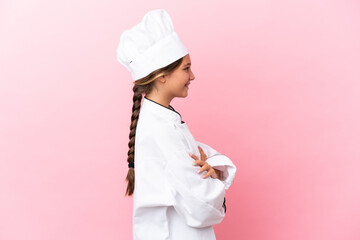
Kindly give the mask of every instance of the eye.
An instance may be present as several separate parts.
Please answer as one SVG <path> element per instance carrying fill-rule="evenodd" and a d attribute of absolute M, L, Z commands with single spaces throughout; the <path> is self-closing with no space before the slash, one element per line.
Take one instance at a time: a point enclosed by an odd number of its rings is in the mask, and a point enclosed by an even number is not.
<path fill-rule="evenodd" d="M 183 70 L 188 70 L 190 68 L 188 67 Z"/>

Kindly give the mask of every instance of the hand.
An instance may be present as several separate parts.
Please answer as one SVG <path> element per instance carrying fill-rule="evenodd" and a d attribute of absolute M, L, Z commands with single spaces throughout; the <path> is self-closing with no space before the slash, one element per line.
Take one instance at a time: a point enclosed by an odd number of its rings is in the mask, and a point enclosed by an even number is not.
<path fill-rule="evenodd" d="M 199 146 L 198 147 L 199 151 L 201 155 L 201 160 L 205 161 L 207 160 L 207 156 L 204 152 L 202 148 Z M 213 168 L 217 176 L 216 178 L 220 179 L 221 181 L 222 179 L 222 172 L 220 170 L 216 169 Z"/>
<path fill-rule="evenodd" d="M 199 174 L 206 170 L 208 172 L 202 176 L 204 179 L 210 176 L 213 178 L 217 178 L 220 179 L 221 177 L 221 171 L 218 170 L 213 168 L 206 162 L 207 158 L 206 154 L 204 152 L 200 146 L 198 146 L 199 151 L 201 156 L 201 159 L 198 159 L 198 157 L 192 154 L 188 154 L 194 159 L 195 159 L 194 164 L 194 166 L 201 166 L 201 167 L 198 171 Z"/>

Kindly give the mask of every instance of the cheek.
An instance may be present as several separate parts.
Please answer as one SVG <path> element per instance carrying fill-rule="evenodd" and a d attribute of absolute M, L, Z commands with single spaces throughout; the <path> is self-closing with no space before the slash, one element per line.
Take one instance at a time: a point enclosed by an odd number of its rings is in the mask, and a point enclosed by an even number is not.
<path fill-rule="evenodd" d="M 183 86 L 188 82 L 188 78 L 183 74 L 184 75 L 178 76 L 178 77 L 174 83 L 175 85 L 179 87 Z"/>
<path fill-rule="evenodd" d="M 174 80 L 171 84 L 170 89 L 171 87 L 172 91 L 177 91 L 183 87 L 184 87 L 185 82 L 184 85 L 181 80 L 182 79 L 172 79 Z"/>
<path fill-rule="evenodd" d="M 190 74 L 184 71 L 183 73 L 179 73 L 175 76 L 174 74 L 173 77 L 175 78 L 171 79 L 171 88 L 175 90 L 176 89 L 180 89 L 185 88 L 185 83 L 186 85 L 189 80 L 189 78 Z"/>
<path fill-rule="evenodd" d="M 184 85 L 189 81 L 190 77 L 190 72 L 184 72 L 181 77 L 181 81 L 183 84 Z"/>

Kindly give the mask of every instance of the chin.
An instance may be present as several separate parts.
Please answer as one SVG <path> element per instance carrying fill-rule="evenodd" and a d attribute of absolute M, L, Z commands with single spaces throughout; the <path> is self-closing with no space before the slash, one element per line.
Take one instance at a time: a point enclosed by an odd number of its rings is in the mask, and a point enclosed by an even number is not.
<path fill-rule="evenodd" d="M 176 93 L 176 97 L 182 98 L 187 97 L 188 93 L 187 91 L 183 91 L 185 92 L 181 92 L 177 94 Z"/>

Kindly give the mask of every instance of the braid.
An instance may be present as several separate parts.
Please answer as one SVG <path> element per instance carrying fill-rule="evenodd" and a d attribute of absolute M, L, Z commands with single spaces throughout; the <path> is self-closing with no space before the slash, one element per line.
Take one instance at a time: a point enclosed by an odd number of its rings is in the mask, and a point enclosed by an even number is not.
<path fill-rule="evenodd" d="M 130 139 L 128 144 L 129 148 L 128 154 L 128 158 L 127 160 L 129 164 L 134 164 L 135 135 L 141 103 L 142 98 L 142 94 L 139 90 L 137 85 L 134 85 L 133 90 L 134 94 L 133 99 L 133 103 L 131 120 L 130 129 L 129 139 Z M 126 195 L 130 196 L 133 194 L 135 182 L 135 178 L 134 167 L 129 167 L 126 179 L 128 183 L 126 191 Z"/>

